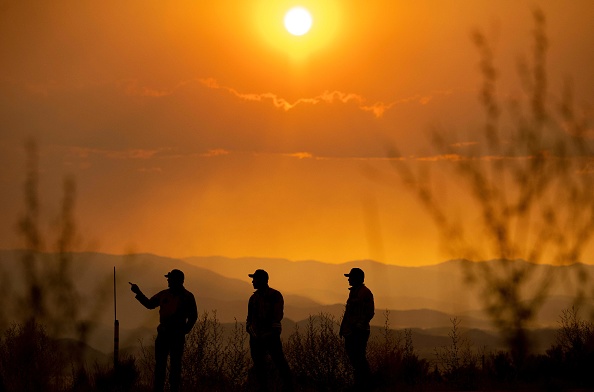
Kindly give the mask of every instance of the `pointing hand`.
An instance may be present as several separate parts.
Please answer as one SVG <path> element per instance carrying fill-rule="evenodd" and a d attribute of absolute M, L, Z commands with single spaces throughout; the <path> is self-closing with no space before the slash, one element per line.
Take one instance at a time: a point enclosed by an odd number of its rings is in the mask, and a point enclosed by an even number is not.
<path fill-rule="evenodd" d="M 129 283 L 131 286 L 131 291 L 138 295 L 139 294 L 141 294 L 141 290 L 140 289 L 137 285 L 130 282 Z"/>

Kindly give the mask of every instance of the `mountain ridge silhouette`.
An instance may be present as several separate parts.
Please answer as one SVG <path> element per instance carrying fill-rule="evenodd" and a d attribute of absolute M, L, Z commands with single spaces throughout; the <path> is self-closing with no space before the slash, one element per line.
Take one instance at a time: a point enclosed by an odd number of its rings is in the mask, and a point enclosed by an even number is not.
<path fill-rule="evenodd" d="M 310 316 L 325 313 L 340 319 L 348 293 L 348 284 L 344 274 L 354 266 L 362 267 L 366 273 L 366 282 L 374 293 L 376 300 L 376 315 L 372 324 L 378 328 L 384 324 L 383 311 L 390 310 L 390 327 L 394 329 L 411 328 L 428 331 L 449 328 L 451 317 L 459 317 L 464 328 L 488 331 L 493 329 L 490 321 L 481 307 L 476 293 L 465 285 L 461 265 L 470 261 L 451 260 L 436 265 L 413 267 L 387 265 L 371 260 L 351 261 L 340 264 L 329 264 L 313 260 L 293 261 L 286 259 L 199 257 L 178 259 L 149 254 L 115 255 L 96 252 L 68 253 L 74 284 L 91 301 L 104 301 L 104 310 L 94 322 L 106 331 L 89 343 L 94 347 L 110 350 L 111 340 L 108 332 L 113 324 L 113 268 L 116 267 L 117 277 L 118 317 L 120 324 L 122 345 L 133 345 L 141 338 L 151 339 L 158 323 L 158 311 L 148 311 L 139 305 L 130 291 L 128 281 L 138 284 L 145 294 L 150 296 L 167 287 L 164 274 L 175 268 L 183 270 L 186 276 L 186 287 L 195 294 L 200 314 L 216 311 L 221 323 L 244 322 L 247 311 L 247 300 L 253 291 L 248 274 L 259 268 L 265 268 L 270 273 L 270 285 L 283 293 L 285 300 L 285 325 L 302 322 Z M 563 294 L 563 290 L 555 288 L 549 301 L 544 304 L 537 327 L 557 327 L 561 310 L 570 306 L 573 298 Z M 24 254 L 22 250 L 0 250 L 0 273 L 9 274 L 13 288 L 17 289 L 24 287 L 19 265 Z M 45 253 L 38 255 L 47 263 L 55 262 L 55 254 Z M 93 297 L 96 287 L 103 288 L 103 297 Z M 584 267 L 591 275 L 594 267 L 588 265 Z M 542 266 L 538 268 L 572 268 L 568 267 Z"/>

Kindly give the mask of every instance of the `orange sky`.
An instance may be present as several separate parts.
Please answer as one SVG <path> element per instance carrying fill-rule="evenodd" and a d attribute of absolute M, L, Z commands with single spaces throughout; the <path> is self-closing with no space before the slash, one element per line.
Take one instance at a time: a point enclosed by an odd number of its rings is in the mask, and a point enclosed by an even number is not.
<path fill-rule="evenodd" d="M 551 95 L 560 91 L 564 78 L 572 77 L 577 103 L 594 102 L 594 6 L 590 0 L 560 1 L 479 0 L 453 1 L 336 0 L 318 1 L 221 0 L 216 2 L 188 1 L 18 1 L 3 2 L 0 8 L 0 185 L 2 189 L 0 247 L 11 248 L 23 245 L 15 233 L 16 222 L 23 209 L 22 186 L 25 175 L 24 141 L 32 136 L 40 148 L 42 208 L 49 226 L 57 213 L 62 177 L 73 174 L 78 187 L 76 211 L 81 246 L 112 253 L 147 252 L 176 257 L 208 255 L 278 257 L 338 262 L 367 258 L 403 265 L 433 264 L 451 257 L 442 252 L 433 222 L 384 158 L 392 145 L 406 155 L 424 156 L 432 154 L 426 134 L 434 126 L 455 130 L 461 143 L 471 141 L 483 118 L 477 99 L 480 79 L 477 54 L 469 35 L 480 27 L 492 41 L 501 76 L 500 92 L 518 95 L 517 61 L 531 48 L 532 6 L 538 3 L 547 17 L 549 84 Z M 310 8 L 315 22 L 309 35 L 292 37 L 282 27 L 283 12 L 297 3 Z M 454 210 L 464 215 L 464 195 L 457 195 L 455 183 L 443 187 Z"/>

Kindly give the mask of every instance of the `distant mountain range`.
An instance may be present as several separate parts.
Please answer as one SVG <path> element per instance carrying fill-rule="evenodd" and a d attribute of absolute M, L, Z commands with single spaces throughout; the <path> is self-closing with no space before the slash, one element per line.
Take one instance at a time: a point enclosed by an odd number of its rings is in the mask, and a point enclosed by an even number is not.
<path fill-rule="evenodd" d="M 81 309 L 85 313 L 94 315 L 93 320 L 97 325 L 96 332 L 90 344 L 106 353 L 112 348 L 113 302 L 113 267 L 117 272 L 117 313 L 120 324 L 122 345 L 136 346 L 140 338 L 151 339 L 158 323 L 158 311 L 148 311 L 139 304 L 130 291 L 128 282 L 137 283 L 148 297 L 167 287 L 163 275 L 174 268 L 183 270 L 186 277 L 186 287 L 195 294 L 200 312 L 216 310 L 217 317 L 223 323 L 244 322 L 247 311 L 247 301 L 253 290 L 248 274 L 261 267 L 270 273 L 270 285 L 282 292 L 285 299 L 285 331 L 291 332 L 287 326 L 323 312 L 340 319 L 348 293 L 348 283 L 344 275 L 353 267 L 361 267 L 366 273 L 366 284 L 374 293 L 376 304 L 376 316 L 371 324 L 379 327 L 385 323 L 384 310 L 388 310 L 391 329 L 414 328 L 420 335 L 447 338 L 451 317 L 459 317 L 464 328 L 481 330 L 496 342 L 491 322 L 482 310 L 482 303 L 477 290 L 465 282 L 463 270 L 468 267 L 468 261 L 456 260 L 432 266 L 404 267 L 383 264 L 368 260 L 331 264 L 314 261 L 293 261 L 281 259 L 207 257 L 194 257 L 181 260 L 146 254 L 124 255 L 111 255 L 99 253 L 70 253 L 70 266 L 75 285 L 84 299 Z M 535 275 L 551 272 L 565 278 L 550 286 L 550 295 L 538 315 L 536 326 L 544 328 L 556 327 L 562 310 L 571 306 L 572 282 L 576 274 L 571 267 L 557 267 L 545 265 L 534 268 Z M 0 273 L 11 285 L 15 292 L 23 289 L 22 251 L 0 251 Z M 52 255 L 42 255 L 44 269 L 56 262 Z M 584 266 L 583 271 L 594 277 L 594 266 Z"/>
<path fill-rule="evenodd" d="M 284 259 L 239 258 L 235 259 L 219 257 L 195 257 L 184 259 L 190 264 L 204 268 L 229 278 L 250 282 L 247 273 L 259 268 L 267 270 L 270 275 L 270 285 L 282 291 L 311 299 L 323 305 L 344 304 L 348 293 L 348 284 L 344 274 L 354 267 L 362 268 L 366 274 L 365 283 L 373 291 L 377 310 L 389 309 L 400 314 L 394 320 L 397 327 L 413 327 L 430 328 L 454 315 L 464 318 L 469 327 L 484 328 L 487 318 L 483 310 L 484 304 L 480 294 L 480 283 L 472 285 L 466 281 L 465 270 L 476 267 L 477 263 L 461 260 L 453 260 L 432 266 L 408 267 L 388 265 L 370 260 L 353 261 L 341 264 L 328 264 L 316 261 L 291 261 Z M 548 283 L 548 296 L 536 318 L 538 327 L 557 326 L 561 311 L 571 306 L 576 286 L 584 273 L 586 280 L 594 278 L 594 266 L 588 265 L 558 266 L 531 264 L 532 282 L 540 282 L 545 275 L 557 277 Z M 412 312 L 401 313 L 416 310 L 438 311 L 429 318 L 420 319 L 411 316 Z M 494 271 L 501 271 L 498 261 L 485 261 L 492 264 Z M 531 293 L 529 287 L 522 290 L 528 297 Z M 528 263 L 518 260 L 507 263 Z"/>

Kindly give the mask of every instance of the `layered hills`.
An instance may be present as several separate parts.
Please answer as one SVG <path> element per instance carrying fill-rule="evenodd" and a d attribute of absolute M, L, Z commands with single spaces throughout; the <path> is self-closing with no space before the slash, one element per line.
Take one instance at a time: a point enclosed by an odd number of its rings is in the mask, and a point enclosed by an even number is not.
<path fill-rule="evenodd" d="M 152 339 L 158 320 L 158 312 L 145 310 L 135 299 L 128 282 L 137 283 L 148 297 L 166 288 L 165 273 L 175 268 L 183 270 L 186 277 L 185 286 L 194 293 L 200 312 L 215 312 L 220 323 L 244 322 L 247 311 L 247 301 L 253 290 L 248 274 L 259 268 L 267 270 L 270 276 L 270 285 L 283 293 L 285 301 L 285 331 L 290 331 L 294 323 L 304 322 L 309 316 L 324 313 L 340 319 L 348 293 L 348 284 L 344 274 L 354 267 L 362 268 L 366 273 L 366 283 L 374 293 L 376 304 L 376 316 L 371 324 L 377 327 L 383 326 L 388 314 L 390 327 L 395 329 L 412 328 L 427 341 L 446 338 L 453 316 L 461 320 L 461 326 L 492 342 L 498 339 L 494 334 L 492 323 L 483 310 L 480 281 L 470 285 L 465 278 L 472 263 L 462 260 L 454 260 L 433 266 L 405 267 L 383 264 L 368 260 L 356 261 L 340 264 L 328 264 L 316 261 L 293 261 L 281 259 L 207 257 L 176 259 L 147 254 L 113 255 L 98 253 L 75 253 L 66 255 L 68 273 L 81 296 L 79 314 L 91 318 L 96 328 L 89 344 L 107 353 L 112 346 L 113 304 L 113 272 L 116 268 L 117 316 L 120 324 L 122 345 L 137 346 L 139 339 Z M 539 265 L 531 269 L 535 281 L 546 275 L 560 278 L 551 280 L 547 297 L 535 320 L 534 328 L 556 328 L 561 312 L 570 306 L 578 277 L 584 275 L 594 276 L 594 266 L 561 266 Z M 22 251 L 0 251 L 0 272 L 14 293 L 22 292 L 26 278 Z M 37 270 L 40 278 L 58 262 L 56 255 L 42 254 L 37 257 Z M 19 309 L 6 309 L 9 314 Z"/>

